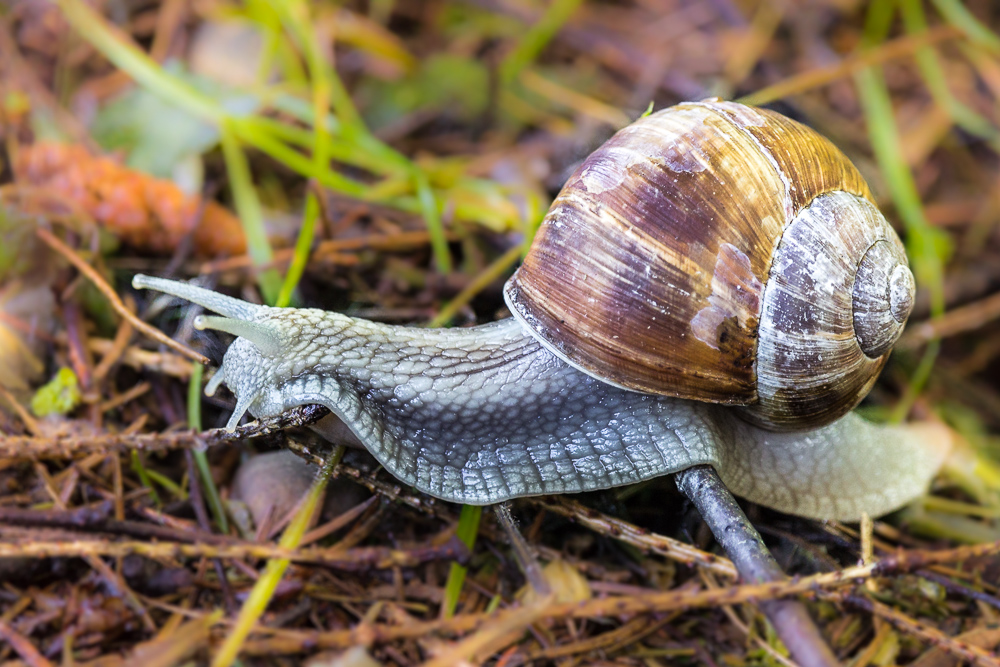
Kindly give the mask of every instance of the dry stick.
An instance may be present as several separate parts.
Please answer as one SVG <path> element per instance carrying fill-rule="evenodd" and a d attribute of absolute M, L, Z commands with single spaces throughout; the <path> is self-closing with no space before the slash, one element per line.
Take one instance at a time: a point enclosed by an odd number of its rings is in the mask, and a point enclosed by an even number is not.
<path fill-rule="evenodd" d="M 151 383 L 147 382 L 141 382 L 130 389 L 108 400 L 98 404 L 98 408 L 101 413 L 107 412 L 132 401 L 143 395 L 152 389 Z"/>
<path fill-rule="evenodd" d="M 160 374 L 186 380 L 190 378 L 192 366 L 189 361 L 179 355 L 166 351 L 153 351 L 142 349 L 134 345 L 130 345 L 123 352 L 120 360 L 122 364 L 137 370 L 147 370 L 156 372 Z M 105 357 L 116 355 L 115 342 L 111 340 L 99 338 L 88 338 L 88 345 L 91 351 Z"/>
<path fill-rule="evenodd" d="M 938 318 L 913 325 L 909 328 L 898 344 L 901 349 L 911 349 L 933 340 L 949 337 L 961 333 L 981 328 L 987 323 L 1000 317 L 1000 292 L 967 305 L 950 310 Z"/>
<path fill-rule="evenodd" d="M 552 589 L 545 577 L 539 563 L 531 549 L 518 529 L 510 511 L 509 503 L 500 503 L 494 506 L 494 513 L 499 523 L 505 531 L 511 545 L 515 559 L 526 578 L 538 597 L 545 597 L 552 594 Z"/>
<path fill-rule="evenodd" d="M 38 422 L 1 383 L 0 385 L 0 397 L 17 415 L 21 420 L 28 432 L 37 437 L 43 430 Z M 4 436 L 0 436 L 1 443 Z"/>
<path fill-rule="evenodd" d="M 647 553 L 653 553 L 689 566 L 696 565 L 720 575 L 735 579 L 737 575 L 736 569 L 728 559 L 706 552 L 686 543 L 638 527 L 628 522 L 587 507 L 577 501 L 562 497 L 540 497 L 525 499 L 537 507 L 570 519 L 594 532 L 626 543 Z"/>
<path fill-rule="evenodd" d="M 804 594 L 817 594 L 826 589 L 855 584 L 870 577 L 901 573 L 940 563 L 962 561 L 1000 552 L 1000 542 L 936 551 L 907 551 L 885 559 L 879 563 L 789 580 L 759 584 L 748 584 L 719 589 L 690 591 L 684 590 L 661 591 L 595 599 L 579 603 L 559 603 L 548 606 L 541 617 L 550 619 L 573 618 L 592 618 L 687 610 L 781 598 Z M 350 629 L 329 631 L 303 631 L 264 627 L 255 628 L 255 632 L 271 635 L 270 639 L 247 643 L 245 654 L 299 653 L 305 648 L 344 648 L 360 643 L 368 645 L 425 636 L 434 633 L 457 633 L 474 631 L 486 623 L 492 623 L 520 612 L 519 607 L 490 613 L 462 614 L 450 619 L 412 622 L 405 625 L 371 624 Z"/>
<path fill-rule="evenodd" d="M 608 653 L 613 653 L 627 645 L 634 643 L 658 630 L 663 626 L 675 620 L 679 613 L 675 612 L 655 620 L 639 616 L 612 630 L 607 631 L 597 635 L 576 640 L 571 643 L 540 648 L 530 653 L 525 657 L 525 661 L 529 664 L 545 659 L 551 660 L 587 652 L 591 652 L 604 649 Z"/>
<path fill-rule="evenodd" d="M 1000 610 L 1000 600 L 995 596 L 979 590 L 974 589 L 959 583 L 948 577 L 928 569 L 922 569 L 915 572 L 916 576 L 918 576 L 933 582 L 941 586 L 950 593 L 967 597 L 989 605 Z"/>
<path fill-rule="evenodd" d="M 179 560 L 185 558 L 237 559 L 287 559 L 296 563 L 313 564 L 344 571 L 362 571 L 416 566 L 432 560 L 454 560 L 467 563 L 469 551 L 459 539 L 453 538 L 441 545 L 402 550 L 385 547 L 325 548 L 288 549 L 269 544 L 219 544 L 167 542 L 150 542 L 134 540 L 113 542 L 93 539 L 83 539 L 71 541 L 42 541 L 23 538 L 16 543 L 0 541 L 0 557 L 52 558 L 57 557 L 120 557 L 138 555 L 157 560 Z"/>
<path fill-rule="evenodd" d="M 531 624 L 543 617 L 548 601 L 543 599 L 535 603 L 526 605 L 517 609 L 517 614 L 504 615 L 475 633 L 466 637 L 446 651 L 423 663 L 421 667 L 447 667 L 475 662 L 482 662 L 482 658 L 499 651 L 518 640 L 520 634 Z"/>
<path fill-rule="evenodd" d="M 173 340 L 154 327 L 144 322 L 128 309 L 114 290 L 96 271 L 67 245 L 49 231 L 43 228 L 37 228 L 36 235 L 52 249 L 67 259 L 77 270 L 91 281 L 95 286 L 109 301 L 116 312 L 130 323 L 137 330 L 193 360 L 203 364 L 208 364 L 210 360 L 206 357 Z"/>
<path fill-rule="evenodd" d="M 119 326 L 110 348 L 93 371 L 93 383 L 98 384 L 103 382 L 113 367 L 124 355 L 131 340 L 134 329 L 128 319 L 123 319 Z M 87 342 L 89 348 L 94 349 L 89 340 Z M 126 306 L 127 311 L 132 312 L 132 307 Z M 130 305 L 134 305 L 130 300 Z"/>
<path fill-rule="evenodd" d="M 941 26 L 922 33 L 893 40 L 879 47 L 845 59 L 829 67 L 812 69 L 779 82 L 738 99 L 743 104 L 762 105 L 807 91 L 849 76 L 862 69 L 909 55 L 924 47 L 965 35 L 960 29 L 950 26 Z"/>
<path fill-rule="evenodd" d="M 31 458 L 38 459 L 69 458 L 96 453 L 107 453 L 114 450 L 130 450 L 154 452 L 209 446 L 273 434 L 283 429 L 311 424 L 330 412 L 325 407 L 312 405 L 294 408 L 274 417 L 264 418 L 230 431 L 219 429 L 198 433 L 194 431 L 179 431 L 164 433 L 140 434 L 129 434 L 68 435 L 50 437 L 6 436 L 0 435 L 0 458 Z"/>
<path fill-rule="evenodd" d="M 675 479 L 680 490 L 692 501 L 744 580 L 751 583 L 778 582 L 785 580 L 786 576 L 770 553 L 757 532 L 713 468 L 704 465 L 690 468 L 677 474 Z M 839 663 L 826 643 L 803 603 L 796 600 L 772 600 L 759 602 L 759 607 L 771 622 L 779 637 L 788 649 L 793 659 L 803 667 L 836 667 Z"/>
<path fill-rule="evenodd" d="M 49 437 L 9 436 L 0 435 L 0 458 L 21 459 L 29 458 L 40 459 L 70 459 L 97 453 L 106 453 L 119 450 L 154 452 L 170 451 L 202 446 L 204 441 L 199 441 L 198 434 L 192 431 L 165 433 L 141 434 L 130 433 L 89 435 L 73 435 Z"/>
<path fill-rule="evenodd" d="M 420 249 L 430 243 L 430 234 L 425 231 L 409 231 L 392 234 L 375 234 L 352 238 L 324 240 L 318 243 L 310 258 L 321 260 L 325 257 L 341 253 L 366 249 L 394 252 L 402 252 Z M 209 261 L 202 264 L 199 269 L 199 273 L 208 274 L 254 266 L 259 270 L 266 268 L 280 268 L 290 262 L 295 252 L 294 248 L 276 250 L 271 263 L 257 267 L 247 254 L 234 257 Z M 445 237 L 451 242 L 459 237 L 449 232 Z"/>
<path fill-rule="evenodd" d="M 983 648 L 947 635 L 937 628 L 919 622 L 903 613 L 884 604 L 860 595 L 837 593 L 827 593 L 822 596 L 868 612 L 880 617 L 898 629 L 956 656 L 962 660 L 985 667 L 1000 667 L 1000 659 Z"/>
<path fill-rule="evenodd" d="M 43 656 L 27 637 L 18 632 L 4 620 L 0 619 L 0 638 L 8 644 L 24 661 L 24 662 L 32 667 L 54 667 L 53 663 Z"/>

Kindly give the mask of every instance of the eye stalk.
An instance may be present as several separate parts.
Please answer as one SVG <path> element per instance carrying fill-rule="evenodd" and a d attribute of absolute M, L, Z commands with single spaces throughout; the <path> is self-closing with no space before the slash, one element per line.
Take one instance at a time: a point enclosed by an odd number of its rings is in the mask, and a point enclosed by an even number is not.
<path fill-rule="evenodd" d="M 261 353 L 266 356 L 275 357 L 281 353 L 281 331 L 270 322 L 259 322 L 223 317 L 199 315 L 194 321 L 194 327 L 199 330 L 213 330 L 222 331 L 248 340 L 258 347 Z M 266 317 L 267 309 L 263 309 L 255 315 Z"/>
<path fill-rule="evenodd" d="M 252 321 L 264 307 L 254 304 L 190 284 L 141 274 L 133 276 L 132 287 L 139 290 L 151 289 L 189 301 L 207 309 L 225 316 L 246 321 Z"/>

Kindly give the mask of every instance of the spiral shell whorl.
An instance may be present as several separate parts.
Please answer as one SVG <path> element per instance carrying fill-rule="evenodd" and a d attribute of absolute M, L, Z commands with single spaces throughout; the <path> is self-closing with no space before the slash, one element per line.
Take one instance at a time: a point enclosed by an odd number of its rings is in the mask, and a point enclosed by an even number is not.
<path fill-rule="evenodd" d="M 854 328 L 860 347 L 869 358 L 876 358 L 888 352 L 902 333 L 903 326 L 912 310 L 915 291 L 914 277 L 906 265 L 906 258 L 899 246 L 887 241 L 880 241 L 870 247 L 859 265 L 853 291 Z"/>
<path fill-rule="evenodd" d="M 801 428 L 801 423 L 826 423 L 850 410 L 867 394 L 886 360 L 888 351 L 898 337 L 912 304 L 912 279 L 901 242 L 877 208 L 867 200 L 845 192 L 833 192 L 819 196 L 788 225 L 776 252 L 764 295 L 757 353 L 758 402 L 744 409 L 746 417 L 775 431 Z M 891 296 L 894 288 L 897 295 L 895 304 Z M 903 315 L 902 323 L 894 315 Z"/>

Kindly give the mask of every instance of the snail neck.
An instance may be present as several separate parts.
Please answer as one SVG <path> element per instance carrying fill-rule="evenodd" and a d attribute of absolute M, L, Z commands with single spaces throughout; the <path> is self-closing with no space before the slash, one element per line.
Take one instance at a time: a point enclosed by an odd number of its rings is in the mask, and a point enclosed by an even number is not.
<path fill-rule="evenodd" d="M 524 405 L 562 403 L 558 397 L 576 396 L 575 388 L 583 384 L 600 394 L 602 384 L 580 373 L 550 353 L 513 318 L 469 328 L 435 329 L 389 325 L 322 311 L 274 309 L 283 320 L 274 328 L 287 336 L 280 356 L 238 349 L 239 338 L 222 364 L 227 383 L 241 400 L 250 391 L 258 396 L 248 407 L 255 416 L 271 416 L 296 405 L 321 402 L 340 414 L 369 448 L 383 431 L 398 424 L 411 431 L 471 429 L 474 421 L 522 409 Z M 248 366 L 268 365 L 268 381 L 241 382 Z M 497 420 L 494 432 L 506 430 L 510 423 Z M 248 357 L 263 357 L 248 362 Z"/>

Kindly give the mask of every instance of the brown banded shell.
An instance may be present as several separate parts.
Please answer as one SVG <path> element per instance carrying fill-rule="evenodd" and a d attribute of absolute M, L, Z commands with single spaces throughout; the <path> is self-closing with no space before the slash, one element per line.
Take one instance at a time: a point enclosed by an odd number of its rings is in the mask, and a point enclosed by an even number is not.
<path fill-rule="evenodd" d="M 504 289 L 511 311 L 554 353 L 589 374 L 624 388 L 710 402 L 747 405 L 747 418 L 780 430 L 827 423 L 852 408 L 869 390 L 912 307 L 912 280 L 899 239 L 877 210 L 863 178 L 839 150 L 814 131 L 776 113 L 732 103 L 709 101 L 679 105 L 640 119 L 619 132 L 585 160 L 563 188 L 546 217 L 525 262 Z"/>

